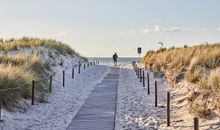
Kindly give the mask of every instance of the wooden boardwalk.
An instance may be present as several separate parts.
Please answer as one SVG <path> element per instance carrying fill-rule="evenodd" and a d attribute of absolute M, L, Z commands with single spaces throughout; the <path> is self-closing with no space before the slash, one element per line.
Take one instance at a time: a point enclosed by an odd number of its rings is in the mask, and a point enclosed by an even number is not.
<path fill-rule="evenodd" d="M 113 130 L 115 127 L 115 121 L 116 107 L 117 95 L 118 81 L 120 73 L 120 69 L 115 67 L 112 67 L 110 71 L 104 78 L 95 88 L 91 93 L 77 114 L 72 121 L 67 129 L 68 130 Z"/>

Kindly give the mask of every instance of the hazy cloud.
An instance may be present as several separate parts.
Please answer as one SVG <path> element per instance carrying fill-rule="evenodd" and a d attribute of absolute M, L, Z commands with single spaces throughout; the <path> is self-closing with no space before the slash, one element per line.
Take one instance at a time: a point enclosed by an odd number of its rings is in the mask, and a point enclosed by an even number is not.
<path fill-rule="evenodd" d="M 203 27 L 202 29 L 201 27 L 201 31 L 207 31 L 207 28 Z"/>
<path fill-rule="evenodd" d="M 131 34 L 134 34 L 136 32 L 133 30 L 129 30 L 130 35 Z"/>
<path fill-rule="evenodd" d="M 158 25 L 153 26 L 155 27 L 150 28 L 146 28 L 140 32 L 146 33 L 153 32 L 162 33 L 171 32 L 169 33 L 175 32 L 188 31 L 192 29 L 190 28 L 182 28 L 174 26 L 173 27 L 165 28 L 167 27 L 162 27 Z"/>
<path fill-rule="evenodd" d="M 156 32 L 162 32 L 162 30 L 160 26 L 156 25 L 155 24 L 153 31 Z"/>
<path fill-rule="evenodd" d="M 59 36 L 68 36 L 68 33 L 66 32 L 60 32 L 55 35 Z"/>
<path fill-rule="evenodd" d="M 218 31 L 220 31 L 220 26 L 215 29 Z"/>
<path fill-rule="evenodd" d="M 150 29 L 146 28 L 143 30 L 143 33 L 149 33 L 150 31 Z"/>

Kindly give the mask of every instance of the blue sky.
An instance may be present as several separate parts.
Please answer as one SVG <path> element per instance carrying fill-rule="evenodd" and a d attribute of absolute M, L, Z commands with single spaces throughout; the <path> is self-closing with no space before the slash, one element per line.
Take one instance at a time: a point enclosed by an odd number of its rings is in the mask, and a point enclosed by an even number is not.
<path fill-rule="evenodd" d="M 119 56 L 137 56 L 136 49 L 139 46 L 143 48 L 143 53 L 146 53 L 150 49 L 157 49 L 160 47 L 157 43 L 161 41 L 166 47 L 199 44 L 207 41 L 211 43 L 220 41 L 220 7 L 219 9 L 220 1 L 218 0 L 0 0 L 0 37 L 8 39 L 7 38 L 13 37 L 18 38 L 24 36 L 46 38 L 51 38 L 65 42 L 72 46 L 76 50 L 86 56 L 111 56 L 114 52 L 118 52 Z"/>

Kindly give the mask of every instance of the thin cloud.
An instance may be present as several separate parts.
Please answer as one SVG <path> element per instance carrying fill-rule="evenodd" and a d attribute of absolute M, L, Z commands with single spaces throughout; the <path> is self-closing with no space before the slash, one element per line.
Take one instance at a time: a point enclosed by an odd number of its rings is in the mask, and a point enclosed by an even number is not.
<path fill-rule="evenodd" d="M 218 31 L 220 31 L 220 26 L 215 29 Z"/>
<path fill-rule="evenodd" d="M 150 31 L 150 29 L 146 28 L 143 30 L 143 33 L 149 33 Z"/>
<path fill-rule="evenodd" d="M 66 32 L 61 32 L 57 33 L 57 36 L 68 36 L 68 33 Z"/>
<path fill-rule="evenodd" d="M 202 29 L 201 27 L 201 31 L 207 31 L 207 28 L 203 27 Z"/>
<path fill-rule="evenodd" d="M 152 31 L 157 32 L 162 32 L 164 30 L 162 29 L 161 28 L 161 27 L 157 25 L 155 25 L 154 28 L 154 30 Z"/>
<path fill-rule="evenodd" d="M 136 32 L 133 30 L 129 30 L 130 35 L 131 34 L 134 34 Z"/>
<path fill-rule="evenodd" d="M 156 25 L 152 28 L 146 28 L 140 32 L 147 33 L 151 32 L 160 33 L 170 33 L 177 32 L 188 31 L 192 29 L 190 28 L 182 28 L 174 26 L 172 27 L 167 28 L 159 26 L 160 25 Z"/>

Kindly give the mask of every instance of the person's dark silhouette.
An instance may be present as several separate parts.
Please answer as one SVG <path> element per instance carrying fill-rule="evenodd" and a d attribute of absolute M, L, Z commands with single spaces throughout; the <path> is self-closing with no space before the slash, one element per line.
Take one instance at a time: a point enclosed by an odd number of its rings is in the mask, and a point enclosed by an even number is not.
<path fill-rule="evenodd" d="M 118 56 L 116 52 L 113 56 L 113 60 L 116 67 L 117 64 Z"/>

